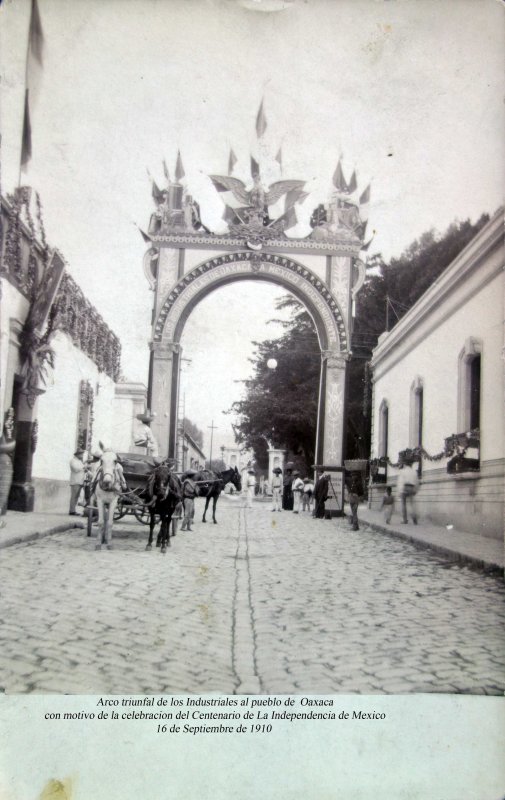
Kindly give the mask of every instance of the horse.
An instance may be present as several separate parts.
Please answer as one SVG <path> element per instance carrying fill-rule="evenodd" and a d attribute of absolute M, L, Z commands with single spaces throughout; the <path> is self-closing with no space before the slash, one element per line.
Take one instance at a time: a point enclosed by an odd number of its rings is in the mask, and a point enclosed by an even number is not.
<path fill-rule="evenodd" d="M 203 470 L 199 472 L 194 476 L 194 480 L 197 484 L 199 489 L 199 495 L 206 498 L 205 507 L 202 522 L 206 523 L 206 515 L 211 499 L 213 500 L 213 507 L 212 511 L 213 523 L 217 524 L 216 515 L 215 517 L 217 501 L 222 491 L 227 483 L 231 481 L 239 493 L 242 488 L 241 477 L 236 467 L 219 472 L 212 472 L 208 470 Z"/>
<path fill-rule="evenodd" d="M 179 479 L 166 464 L 160 464 L 149 476 L 146 487 L 146 492 L 149 499 L 148 503 L 150 518 L 149 538 L 146 547 L 148 551 L 152 549 L 153 535 L 157 514 L 160 518 L 161 524 L 156 544 L 161 547 L 161 553 L 165 554 L 167 546 L 170 546 L 170 525 L 174 511 L 182 499 L 182 487 Z"/>
<path fill-rule="evenodd" d="M 96 497 L 98 510 L 98 529 L 95 549 L 100 551 L 101 545 L 104 541 L 108 550 L 112 549 L 112 530 L 115 511 L 120 491 L 124 486 L 124 479 L 122 471 L 117 462 L 117 456 L 112 450 L 106 450 L 101 456 L 95 476 L 93 480 L 92 489 Z"/>

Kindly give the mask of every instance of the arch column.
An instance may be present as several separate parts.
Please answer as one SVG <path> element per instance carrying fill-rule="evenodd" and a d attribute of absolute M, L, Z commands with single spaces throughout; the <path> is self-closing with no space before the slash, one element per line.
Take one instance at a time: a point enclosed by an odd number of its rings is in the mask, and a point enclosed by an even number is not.
<path fill-rule="evenodd" d="M 320 392 L 316 460 L 327 466 L 342 466 L 343 456 L 345 409 L 346 372 L 348 356 L 335 350 L 323 350 L 322 355 L 321 384 Z"/>
<path fill-rule="evenodd" d="M 171 341 L 151 342 L 152 360 L 152 371 L 150 400 L 151 408 L 159 412 L 151 424 L 151 428 L 158 445 L 160 456 L 175 457 L 175 453 L 177 437 L 177 412 L 179 371 L 181 348 L 178 343 Z M 161 414 L 160 409 L 165 409 Z"/>

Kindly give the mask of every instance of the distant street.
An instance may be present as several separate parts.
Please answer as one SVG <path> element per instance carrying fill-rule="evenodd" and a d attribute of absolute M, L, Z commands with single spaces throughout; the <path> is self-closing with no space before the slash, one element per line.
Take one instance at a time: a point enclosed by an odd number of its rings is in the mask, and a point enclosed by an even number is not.
<path fill-rule="evenodd" d="M 144 550 L 148 529 L 127 518 L 116 525 L 113 551 L 94 552 L 94 542 L 78 529 L 1 551 L 0 684 L 6 692 L 110 693 L 355 693 L 458 692 L 500 695 L 505 691 L 505 590 L 502 580 L 444 562 L 441 558 L 365 528 L 352 533 L 346 521 L 322 521 L 289 512 L 271 513 L 269 503 L 256 502 L 251 510 L 244 509 L 242 498 L 222 497 L 218 504 L 218 525 L 200 523 L 202 503 L 198 503 L 194 532 L 179 532 L 166 556 Z"/>

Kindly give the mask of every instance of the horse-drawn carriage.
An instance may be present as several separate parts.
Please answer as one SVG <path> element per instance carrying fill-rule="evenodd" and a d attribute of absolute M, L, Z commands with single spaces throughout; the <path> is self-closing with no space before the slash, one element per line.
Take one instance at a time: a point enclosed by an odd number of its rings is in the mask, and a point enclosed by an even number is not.
<path fill-rule="evenodd" d="M 103 525 L 96 547 L 99 550 L 103 541 L 111 549 L 110 537 L 113 521 L 132 513 L 139 522 L 150 526 L 149 537 L 146 549 L 151 549 L 155 524 L 161 523 L 157 542 L 164 553 L 170 542 L 170 535 L 175 536 L 183 505 L 183 489 L 179 475 L 166 463 L 156 463 L 149 456 L 127 453 L 117 453 L 110 450 L 103 453 L 100 463 L 87 489 L 88 536 L 92 536 L 92 525 L 97 516 Z M 195 475 L 195 482 L 201 490 L 196 493 L 206 498 L 203 523 L 209 503 L 213 500 L 213 522 L 216 522 L 215 513 L 217 500 L 226 482 L 231 481 L 240 492 L 241 487 L 240 476 L 236 468 L 217 473 L 204 471 Z"/>

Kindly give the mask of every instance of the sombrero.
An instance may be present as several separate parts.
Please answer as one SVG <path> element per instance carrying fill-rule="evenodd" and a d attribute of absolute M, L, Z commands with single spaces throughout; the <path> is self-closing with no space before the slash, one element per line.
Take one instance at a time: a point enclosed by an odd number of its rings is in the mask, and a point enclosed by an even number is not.
<path fill-rule="evenodd" d="M 150 412 L 151 411 L 147 411 L 143 413 L 141 413 L 136 415 L 136 419 L 146 424 L 150 423 L 155 419 L 155 415 Z"/>
<path fill-rule="evenodd" d="M 273 473 L 280 474 L 282 473 L 282 469 L 278 467 L 277 467 L 272 470 Z"/>

